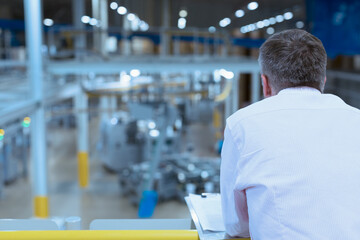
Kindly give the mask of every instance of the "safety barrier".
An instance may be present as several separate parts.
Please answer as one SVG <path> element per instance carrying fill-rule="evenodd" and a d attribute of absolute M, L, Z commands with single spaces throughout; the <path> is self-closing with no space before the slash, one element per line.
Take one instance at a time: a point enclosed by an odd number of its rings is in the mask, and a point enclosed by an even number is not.
<path fill-rule="evenodd" d="M 79 231 L 71 230 L 67 230 L 65 231 L 0 231 L 0 239 L 25 240 L 64 240 L 62 239 L 73 240 L 118 240 L 163 240 L 199 240 L 198 234 L 196 230 L 77 230 Z"/>

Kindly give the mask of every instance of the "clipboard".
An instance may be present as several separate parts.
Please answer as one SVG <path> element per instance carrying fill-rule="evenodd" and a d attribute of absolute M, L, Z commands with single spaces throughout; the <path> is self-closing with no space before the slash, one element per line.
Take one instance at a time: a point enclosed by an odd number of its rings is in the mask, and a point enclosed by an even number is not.
<path fill-rule="evenodd" d="M 188 196 L 184 198 L 187 205 L 191 215 L 193 221 L 199 236 L 200 240 L 211 240 L 230 239 L 236 239 L 232 237 L 228 236 L 225 231 L 216 232 L 216 231 L 203 230 L 203 229 L 201 226 L 199 219 L 193 206 L 191 202 L 191 200 L 189 196 Z M 235 238 L 237 239 L 250 240 L 250 238 Z"/>

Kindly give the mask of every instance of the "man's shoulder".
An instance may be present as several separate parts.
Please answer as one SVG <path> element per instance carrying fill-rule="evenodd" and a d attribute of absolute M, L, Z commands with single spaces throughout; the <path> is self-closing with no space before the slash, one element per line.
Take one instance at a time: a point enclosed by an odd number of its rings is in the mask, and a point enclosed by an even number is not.
<path fill-rule="evenodd" d="M 237 111 L 233 114 L 227 119 L 227 124 L 231 127 L 245 120 L 262 114 L 271 113 L 275 111 L 284 110 L 290 110 L 299 109 L 303 110 L 312 109 L 338 109 L 351 111 L 355 114 L 360 114 L 360 110 L 351 106 L 346 104 L 342 99 L 335 95 L 329 94 L 320 94 L 310 98 L 301 96 L 305 98 L 300 98 L 297 96 L 280 96 L 278 95 L 264 99 L 260 101 L 250 105 Z"/>
<path fill-rule="evenodd" d="M 268 98 L 267 98 L 252 104 L 237 111 L 233 114 L 227 119 L 227 123 L 229 124 L 233 123 L 238 122 L 249 117 L 259 114 L 274 110 L 275 108 L 279 108 L 279 106 L 280 102 L 278 100 L 276 96 Z"/>

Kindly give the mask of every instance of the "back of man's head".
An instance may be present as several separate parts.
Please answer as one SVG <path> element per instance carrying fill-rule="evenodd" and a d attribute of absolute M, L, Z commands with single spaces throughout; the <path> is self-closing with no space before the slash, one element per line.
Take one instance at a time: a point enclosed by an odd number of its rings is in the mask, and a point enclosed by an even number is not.
<path fill-rule="evenodd" d="M 294 29 L 288 30 L 272 35 L 260 48 L 259 61 L 262 73 L 267 77 L 270 85 L 274 92 L 277 93 L 283 89 L 291 87 L 306 86 L 315 88 L 323 92 L 325 81 L 327 55 L 322 43 L 318 38 L 303 30 Z"/>

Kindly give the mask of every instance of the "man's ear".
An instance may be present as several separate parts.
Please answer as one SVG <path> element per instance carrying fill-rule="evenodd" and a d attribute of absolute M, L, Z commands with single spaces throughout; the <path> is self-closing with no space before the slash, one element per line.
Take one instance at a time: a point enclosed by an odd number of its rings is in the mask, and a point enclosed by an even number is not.
<path fill-rule="evenodd" d="M 268 77 L 266 75 L 262 74 L 261 75 L 262 82 L 263 88 L 263 93 L 265 98 L 269 97 L 273 95 L 272 92 L 272 90 L 270 86 Z"/>

